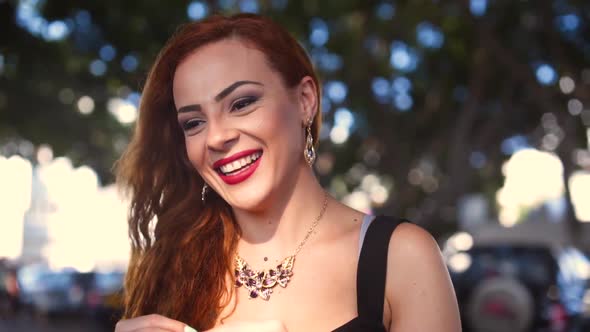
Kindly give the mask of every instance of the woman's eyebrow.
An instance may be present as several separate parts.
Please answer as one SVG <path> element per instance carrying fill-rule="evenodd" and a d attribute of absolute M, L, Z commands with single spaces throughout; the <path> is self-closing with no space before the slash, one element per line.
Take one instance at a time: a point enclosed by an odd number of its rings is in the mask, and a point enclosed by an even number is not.
<path fill-rule="evenodd" d="M 246 80 L 240 80 L 242 81 L 237 81 L 225 88 L 214 97 L 214 101 L 218 102 L 224 98 L 240 86 L 246 84 L 254 84 L 263 86 L 263 84 L 259 82 Z M 184 106 L 178 109 L 177 113 L 200 111 L 202 107 L 198 104 L 192 104 L 190 105 Z"/>

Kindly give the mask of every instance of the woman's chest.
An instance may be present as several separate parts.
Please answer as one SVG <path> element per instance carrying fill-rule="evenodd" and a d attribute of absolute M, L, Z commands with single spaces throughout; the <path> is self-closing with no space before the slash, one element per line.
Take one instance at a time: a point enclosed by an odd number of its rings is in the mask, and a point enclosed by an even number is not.
<path fill-rule="evenodd" d="M 260 298 L 249 298 L 249 293 L 244 286 L 231 289 L 234 293 L 230 303 L 224 309 L 218 320 L 218 324 L 222 321 L 227 323 L 235 321 L 253 321 L 273 319 L 279 319 L 286 325 L 289 332 L 306 331 L 331 331 L 357 316 L 356 291 L 356 273 L 358 258 L 354 249 L 350 250 L 345 249 L 337 255 L 335 250 L 301 253 L 294 263 L 291 277 L 285 288 L 278 284 L 274 286 L 268 300 Z"/>

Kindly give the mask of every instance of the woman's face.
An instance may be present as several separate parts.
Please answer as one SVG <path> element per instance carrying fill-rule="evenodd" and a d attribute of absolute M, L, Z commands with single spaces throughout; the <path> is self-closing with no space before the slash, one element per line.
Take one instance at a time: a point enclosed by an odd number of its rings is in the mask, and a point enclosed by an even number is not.
<path fill-rule="evenodd" d="M 184 133 L 188 157 L 191 163 L 205 181 L 232 207 L 247 210 L 260 210 L 270 203 L 273 196 L 292 187 L 302 167 L 308 167 L 303 160 L 304 138 L 304 122 L 314 115 L 317 98 L 313 81 L 307 76 L 295 88 L 287 88 L 278 73 L 272 70 L 263 53 L 236 39 L 225 39 L 202 47 L 182 61 L 176 70 L 173 82 L 173 92 L 179 126 Z"/>

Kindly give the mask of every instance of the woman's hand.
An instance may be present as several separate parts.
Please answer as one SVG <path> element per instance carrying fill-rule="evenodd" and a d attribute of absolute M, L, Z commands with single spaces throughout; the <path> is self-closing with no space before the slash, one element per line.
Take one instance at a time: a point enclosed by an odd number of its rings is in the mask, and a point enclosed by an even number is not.
<path fill-rule="evenodd" d="M 156 314 L 153 314 L 120 321 L 116 324 L 115 332 L 195 332 L 197 331 L 184 323 Z M 284 324 L 278 320 L 260 321 L 234 322 L 221 325 L 205 332 L 288 332 Z"/>
<path fill-rule="evenodd" d="M 115 332 L 192 332 L 196 331 L 184 323 L 156 314 L 151 314 L 130 319 L 122 320 L 117 323 L 115 328 Z"/>
<path fill-rule="evenodd" d="M 288 332 L 284 324 L 279 320 L 268 320 L 264 321 L 248 321 L 234 322 L 221 325 L 205 332 Z"/>

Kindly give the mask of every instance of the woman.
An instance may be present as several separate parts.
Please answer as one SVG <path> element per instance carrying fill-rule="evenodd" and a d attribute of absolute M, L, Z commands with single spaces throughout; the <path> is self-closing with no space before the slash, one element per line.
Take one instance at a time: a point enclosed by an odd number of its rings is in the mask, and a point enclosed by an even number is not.
<path fill-rule="evenodd" d="M 312 169 L 321 121 L 319 81 L 304 50 L 283 28 L 265 18 L 250 14 L 240 14 L 227 18 L 219 16 L 183 26 L 163 48 L 151 70 L 143 92 L 138 122 L 133 139 L 117 166 L 118 180 L 132 192 L 132 205 L 129 223 L 133 248 L 126 283 L 126 305 L 124 319 L 117 324 L 116 331 L 195 331 L 191 326 L 200 331 L 459 331 L 460 327 L 453 289 L 436 243 L 428 233 L 417 226 L 387 217 L 374 218 L 346 206 L 329 196 L 319 184 Z"/>

